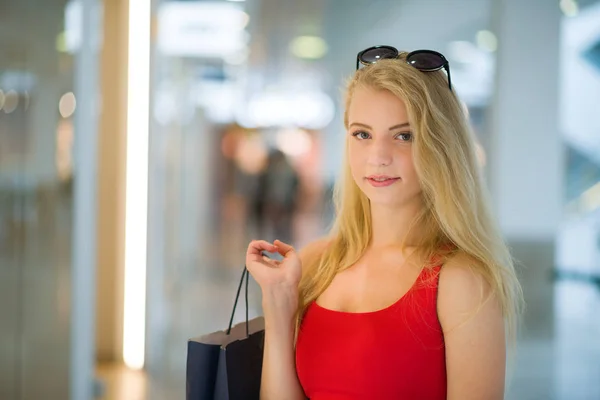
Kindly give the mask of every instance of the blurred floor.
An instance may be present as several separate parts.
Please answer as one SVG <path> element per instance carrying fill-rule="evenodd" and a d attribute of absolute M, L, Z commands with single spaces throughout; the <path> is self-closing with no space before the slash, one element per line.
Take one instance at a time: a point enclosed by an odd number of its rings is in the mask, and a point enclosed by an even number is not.
<path fill-rule="evenodd" d="M 120 400 L 124 399 L 131 400 L 144 400 L 147 396 L 147 377 L 145 373 L 141 371 L 134 371 L 129 369 L 124 366 L 116 364 L 99 364 L 96 369 L 97 378 L 102 382 L 99 391 L 101 395 L 97 398 L 100 400 Z"/>
<path fill-rule="evenodd" d="M 554 284 L 555 303 L 554 307 L 555 329 L 554 338 L 540 338 L 532 337 L 522 340 L 519 344 L 513 381 L 507 399 L 520 400 L 600 400 L 600 287 L 586 282 L 560 281 Z"/>

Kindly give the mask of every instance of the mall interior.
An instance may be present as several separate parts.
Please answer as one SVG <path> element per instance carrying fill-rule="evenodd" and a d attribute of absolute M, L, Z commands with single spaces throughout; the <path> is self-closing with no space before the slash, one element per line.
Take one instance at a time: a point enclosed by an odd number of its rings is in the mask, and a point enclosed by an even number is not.
<path fill-rule="evenodd" d="M 330 196 L 343 160 L 344 138 L 342 88 L 355 68 L 356 53 L 372 45 L 391 45 L 403 50 L 432 49 L 443 53 L 449 61 L 454 89 L 464 103 L 478 141 L 480 159 L 497 219 L 516 261 L 526 303 L 513 364 L 507 381 L 506 400 L 600 400 L 600 0 L 0 0 L 0 400 L 158 400 L 186 398 L 186 346 L 188 339 L 223 329 L 228 323 L 249 240 L 286 240 L 298 248 L 328 232 L 334 213 Z M 260 288 L 252 282 L 249 299 L 250 317 L 261 316 Z"/>

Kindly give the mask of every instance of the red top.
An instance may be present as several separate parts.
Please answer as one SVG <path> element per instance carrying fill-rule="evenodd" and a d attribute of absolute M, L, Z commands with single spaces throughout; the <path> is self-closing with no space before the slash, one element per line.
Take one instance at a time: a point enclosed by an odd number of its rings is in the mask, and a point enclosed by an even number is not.
<path fill-rule="evenodd" d="M 325 309 L 314 302 L 309 306 L 301 324 L 296 349 L 296 364 L 298 376 L 305 393 L 310 400 L 404 399 L 433 400 L 446 399 L 446 372 L 444 338 L 437 314 L 437 291 L 440 266 L 432 269 L 422 271 L 410 291 L 392 305 L 382 310 L 364 313 L 349 313 Z"/>

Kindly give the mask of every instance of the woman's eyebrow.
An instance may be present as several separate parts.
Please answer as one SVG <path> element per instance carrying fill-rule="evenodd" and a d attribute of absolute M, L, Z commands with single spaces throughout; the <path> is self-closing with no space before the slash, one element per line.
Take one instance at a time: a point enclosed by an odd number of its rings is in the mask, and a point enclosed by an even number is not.
<path fill-rule="evenodd" d="M 393 126 L 389 128 L 390 132 L 392 130 L 410 126 L 408 122 L 404 122 Z M 357 122 L 354 122 L 350 124 L 349 127 L 354 125 L 368 129 L 371 129 L 372 131 L 372 127 L 366 124 L 361 123 Z"/>

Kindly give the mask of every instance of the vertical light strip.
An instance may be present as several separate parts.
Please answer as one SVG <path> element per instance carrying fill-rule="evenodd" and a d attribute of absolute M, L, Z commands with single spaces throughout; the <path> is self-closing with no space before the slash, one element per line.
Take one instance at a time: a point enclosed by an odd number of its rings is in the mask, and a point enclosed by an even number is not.
<path fill-rule="evenodd" d="M 151 0 L 129 0 L 128 71 L 128 88 L 126 173 L 124 283 L 123 359 L 127 366 L 134 369 L 140 369 L 144 367 L 145 345 L 147 234 L 148 175 L 150 52 Z"/>

